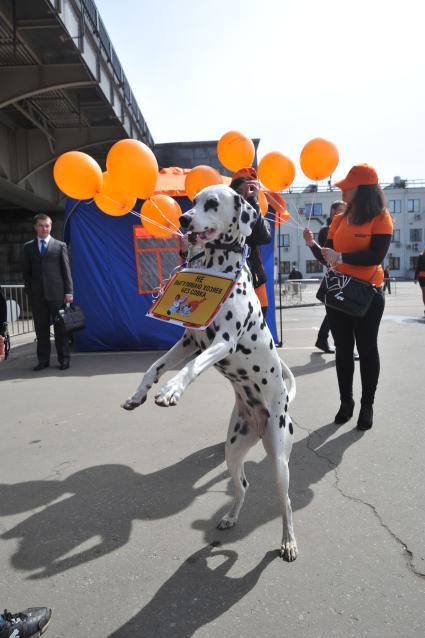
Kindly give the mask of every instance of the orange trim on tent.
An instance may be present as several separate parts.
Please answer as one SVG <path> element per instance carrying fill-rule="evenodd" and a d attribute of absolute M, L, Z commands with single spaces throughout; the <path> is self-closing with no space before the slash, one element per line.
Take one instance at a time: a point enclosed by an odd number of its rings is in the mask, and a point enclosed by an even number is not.
<path fill-rule="evenodd" d="M 186 197 L 185 184 L 185 180 L 186 176 L 192 169 L 176 167 L 168 167 L 160 170 L 155 188 L 154 194 L 165 194 L 174 197 Z M 232 178 L 222 175 L 223 183 L 229 185 Z"/>

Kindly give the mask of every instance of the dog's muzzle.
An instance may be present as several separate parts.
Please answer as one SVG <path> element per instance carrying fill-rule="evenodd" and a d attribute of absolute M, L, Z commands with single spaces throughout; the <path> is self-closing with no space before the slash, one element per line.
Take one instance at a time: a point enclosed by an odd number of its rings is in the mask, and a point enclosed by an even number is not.
<path fill-rule="evenodd" d="M 191 220 L 191 219 L 190 215 L 186 214 L 184 214 L 180 216 L 179 221 L 182 228 L 186 229 L 190 226 Z"/>

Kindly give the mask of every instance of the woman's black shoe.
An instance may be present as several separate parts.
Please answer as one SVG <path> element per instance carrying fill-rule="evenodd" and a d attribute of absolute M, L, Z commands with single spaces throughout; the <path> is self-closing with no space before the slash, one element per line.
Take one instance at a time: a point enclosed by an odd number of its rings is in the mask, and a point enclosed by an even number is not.
<path fill-rule="evenodd" d="M 357 429 L 362 430 L 367 430 L 371 428 L 373 424 L 373 406 L 369 405 L 362 405 L 359 414 L 357 425 Z"/>
<path fill-rule="evenodd" d="M 354 399 L 350 402 L 341 402 L 340 408 L 335 417 L 334 422 L 339 425 L 345 423 L 350 420 L 353 414 L 354 408 Z"/>

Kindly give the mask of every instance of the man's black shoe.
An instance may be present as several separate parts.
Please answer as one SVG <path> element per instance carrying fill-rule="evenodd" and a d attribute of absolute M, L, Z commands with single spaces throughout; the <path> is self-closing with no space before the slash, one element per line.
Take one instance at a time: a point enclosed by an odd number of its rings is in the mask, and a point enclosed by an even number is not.
<path fill-rule="evenodd" d="M 330 353 L 331 354 L 335 353 L 335 349 L 329 345 L 328 341 L 326 340 L 323 341 L 317 340 L 314 346 L 326 353 Z"/>
<path fill-rule="evenodd" d="M 38 363 L 33 369 L 33 371 L 39 371 L 45 368 L 47 368 L 51 365 L 48 363 Z"/>
<path fill-rule="evenodd" d="M 52 613 L 51 609 L 44 607 L 29 608 L 14 614 L 4 610 L 3 618 L 6 624 L 0 631 L 0 638 L 34 638 L 42 635 L 46 630 L 50 621 Z"/>
<path fill-rule="evenodd" d="M 362 430 L 367 430 L 371 428 L 373 424 L 373 406 L 365 404 L 361 406 L 357 423 L 357 429 Z"/>
<path fill-rule="evenodd" d="M 64 362 L 60 364 L 59 367 L 60 370 L 65 370 L 70 368 L 70 363 L 68 362 Z"/>
<path fill-rule="evenodd" d="M 350 402 L 341 402 L 340 408 L 335 417 L 334 423 L 340 425 L 345 423 L 350 420 L 353 414 L 354 408 L 354 399 Z"/>

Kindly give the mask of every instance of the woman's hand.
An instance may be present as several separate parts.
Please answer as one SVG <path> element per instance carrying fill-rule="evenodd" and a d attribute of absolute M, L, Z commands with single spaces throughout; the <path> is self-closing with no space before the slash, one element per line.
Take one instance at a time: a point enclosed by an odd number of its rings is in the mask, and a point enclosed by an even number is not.
<path fill-rule="evenodd" d="M 314 237 L 312 232 L 309 228 L 305 228 L 303 231 L 303 237 L 307 245 L 310 247 L 314 244 Z"/>
<path fill-rule="evenodd" d="M 322 248 L 321 251 L 325 261 L 333 266 L 338 262 L 340 255 L 341 254 L 331 248 Z"/>

